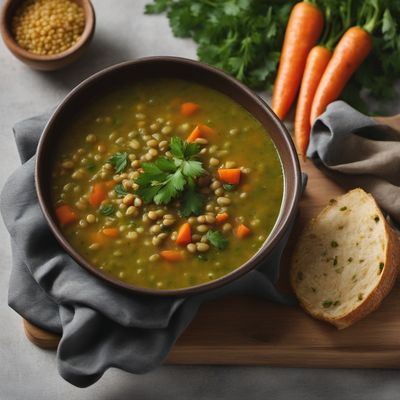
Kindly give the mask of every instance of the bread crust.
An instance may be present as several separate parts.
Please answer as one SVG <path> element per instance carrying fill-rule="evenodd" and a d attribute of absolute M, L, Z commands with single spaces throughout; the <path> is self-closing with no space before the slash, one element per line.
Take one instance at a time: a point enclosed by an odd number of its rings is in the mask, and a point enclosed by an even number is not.
<path fill-rule="evenodd" d="M 293 290 L 302 308 L 314 318 L 331 323 L 339 329 L 343 329 L 353 324 L 378 308 L 385 297 L 389 294 L 395 283 L 399 271 L 400 259 L 400 240 L 398 236 L 385 219 L 378 205 L 372 195 L 363 191 L 364 190 L 358 188 L 348 192 L 361 191 L 369 197 L 374 202 L 378 215 L 384 223 L 385 240 L 387 244 L 386 247 L 384 267 L 379 280 L 375 287 L 363 301 L 350 312 L 338 317 L 330 317 L 322 312 L 315 312 L 309 309 L 299 294 L 296 289 L 296 280 L 293 265 L 293 261 L 299 249 L 297 245 L 293 253 L 291 266 L 290 281 Z M 333 206 L 328 204 L 316 218 L 312 219 L 301 235 L 305 235 L 313 230 L 313 226 L 319 218 L 323 217 L 326 211 Z"/>

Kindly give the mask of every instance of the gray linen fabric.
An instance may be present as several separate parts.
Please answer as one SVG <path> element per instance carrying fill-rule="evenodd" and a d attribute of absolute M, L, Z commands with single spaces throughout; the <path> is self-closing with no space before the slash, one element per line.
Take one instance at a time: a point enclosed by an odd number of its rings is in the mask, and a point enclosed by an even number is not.
<path fill-rule="evenodd" d="M 313 126 L 307 155 L 323 168 L 324 172 L 331 176 L 347 189 L 360 187 L 374 195 L 380 206 L 400 225 L 400 133 L 355 110 L 343 101 L 336 101 L 328 106 L 327 111 L 317 119 Z"/>
<path fill-rule="evenodd" d="M 280 257 L 289 233 L 276 249 L 272 252 L 263 266 L 232 283 L 212 292 L 187 298 L 167 298 L 159 299 L 150 296 L 136 295 L 113 287 L 83 269 L 63 251 L 49 230 L 38 203 L 34 185 L 34 169 L 36 145 L 50 113 L 18 123 L 13 130 L 22 164 L 6 182 L 1 195 L 1 213 L 11 237 L 13 263 L 9 291 L 9 304 L 17 313 L 38 326 L 62 335 L 57 353 L 58 369 L 61 376 L 75 386 L 86 387 L 96 382 L 109 367 L 116 367 L 132 373 L 143 373 L 157 367 L 166 356 L 176 340 L 194 317 L 200 304 L 204 301 L 230 294 L 246 294 L 292 305 L 295 301 L 279 293 L 273 285 L 278 279 Z"/>

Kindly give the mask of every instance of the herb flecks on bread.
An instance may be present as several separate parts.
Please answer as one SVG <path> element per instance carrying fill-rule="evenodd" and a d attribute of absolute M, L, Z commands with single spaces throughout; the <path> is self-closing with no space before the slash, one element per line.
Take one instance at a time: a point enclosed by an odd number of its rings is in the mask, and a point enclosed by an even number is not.
<path fill-rule="evenodd" d="M 355 189 L 337 199 L 332 199 L 329 204 L 306 228 L 299 239 L 293 255 L 291 269 L 291 283 L 296 295 L 304 309 L 315 317 L 329 322 L 339 328 L 345 328 L 375 310 L 393 286 L 397 275 L 400 258 L 399 239 L 388 224 L 372 196 L 359 189 Z"/>

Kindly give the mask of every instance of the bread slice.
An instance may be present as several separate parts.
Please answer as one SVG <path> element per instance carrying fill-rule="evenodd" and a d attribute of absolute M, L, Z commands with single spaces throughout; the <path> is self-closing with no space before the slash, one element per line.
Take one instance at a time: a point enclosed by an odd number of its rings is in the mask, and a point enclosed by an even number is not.
<path fill-rule="evenodd" d="M 388 224 L 373 197 L 360 189 L 355 189 L 335 200 L 331 200 L 329 205 L 307 226 L 298 241 L 291 261 L 291 284 L 303 308 L 314 317 L 328 322 L 341 329 L 349 326 L 376 309 L 392 288 L 397 276 L 400 259 L 399 238 Z"/>

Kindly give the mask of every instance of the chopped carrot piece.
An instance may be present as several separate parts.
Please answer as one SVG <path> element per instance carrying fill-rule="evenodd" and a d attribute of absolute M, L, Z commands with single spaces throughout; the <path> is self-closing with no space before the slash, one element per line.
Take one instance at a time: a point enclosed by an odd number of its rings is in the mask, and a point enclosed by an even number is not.
<path fill-rule="evenodd" d="M 56 216 L 60 224 L 65 225 L 75 222 L 78 220 L 78 216 L 74 210 L 68 205 L 61 205 L 55 210 Z"/>
<path fill-rule="evenodd" d="M 105 185 L 102 183 L 95 183 L 92 188 L 89 198 L 89 202 L 91 206 L 96 207 L 98 207 L 106 197 L 107 193 L 106 194 Z"/>
<path fill-rule="evenodd" d="M 222 223 L 228 220 L 229 216 L 229 214 L 225 212 L 224 213 L 220 213 L 216 215 L 215 219 L 217 223 Z"/>
<path fill-rule="evenodd" d="M 182 252 L 181 251 L 173 250 L 164 250 L 160 252 L 160 255 L 164 260 L 172 262 L 178 262 L 183 260 L 184 258 L 184 256 Z"/>
<path fill-rule="evenodd" d="M 204 124 L 199 124 L 198 126 L 202 135 L 205 136 L 211 136 L 215 135 L 216 132 L 215 129 L 212 128 Z"/>
<path fill-rule="evenodd" d="M 102 232 L 105 236 L 110 237 L 117 237 L 119 233 L 119 230 L 116 228 L 106 228 L 102 230 Z"/>
<path fill-rule="evenodd" d="M 186 140 L 186 142 L 191 143 L 195 141 L 196 139 L 202 137 L 201 132 L 198 125 L 197 125 L 191 133 Z"/>
<path fill-rule="evenodd" d="M 185 102 L 187 103 L 182 103 L 181 106 L 180 111 L 182 115 L 186 116 L 190 116 L 197 112 L 200 108 L 200 107 L 198 104 L 190 102 Z"/>
<path fill-rule="evenodd" d="M 95 243 L 96 243 L 100 245 L 103 245 L 107 242 L 108 238 L 100 232 L 92 232 L 90 235 L 90 237 L 94 244 Z"/>
<path fill-rule="evenodd" d="M 193 142 L 197 139 L 201 137 L 207 136 L 209 137 L 214 135 L 215 134 L 215 130 L 203 124 L 198 124 L 194 129 L 186 140 L 189 144 Z"/>
<path fill-rule="evenodd" d="M 236 236 L 241 239 L 242 239 L 250 235 L 251 231 L 248 227 L 243 224 L 241 224 L 237 227 L 236 232 Z"/>
<path fill-rule="evenodd" d="M 238 185 L 240 181 L 241 171 L 239 168 L 232 168 L 230 169 L 220 169 L 219 168 L 218 173 L 220 180 L 221 180 L 226 183 Z"/>
<path fill-rule="evenodd" d="M 185 223 L 179 228 L 176 241 L 176 244 L 180 245 L 184 245 L 182 246 L 189 244 L 191 241 L 191 227 L 189 223 Z"/>

